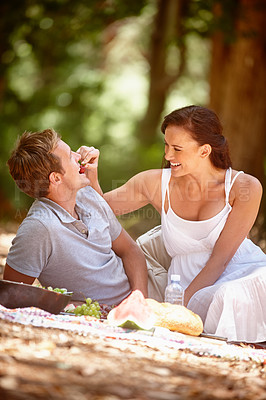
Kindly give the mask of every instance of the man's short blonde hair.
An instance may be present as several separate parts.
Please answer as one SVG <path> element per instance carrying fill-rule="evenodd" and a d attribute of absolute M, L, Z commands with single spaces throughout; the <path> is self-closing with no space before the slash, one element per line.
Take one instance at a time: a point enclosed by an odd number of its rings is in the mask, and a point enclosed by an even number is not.
<path fill-rule="evenodd" d="M 60 135 L 52 129 L 47 129 L 42 131 L 33 133 L 29 132 L 24 132 L 18 141 L 7 163 L 10 173 L 20 190 L 34 198 L 46 197 L 49 192 L 49 176 L 51 172 L 65 173 L 60 160 L 53 152 L 57 145 L 60 139 Z"/>

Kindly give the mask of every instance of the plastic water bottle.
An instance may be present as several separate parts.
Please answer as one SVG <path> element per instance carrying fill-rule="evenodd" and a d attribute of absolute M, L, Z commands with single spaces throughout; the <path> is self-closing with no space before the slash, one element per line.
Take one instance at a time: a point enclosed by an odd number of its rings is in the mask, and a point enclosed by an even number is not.
<path fill-rule="evenodd" d="M 171 275 L 171 283 L 166 287 L 165 292 L 165 302 L 166 302 L 179 305 L 183 305 L 184 301 L 184 291 L 181 285 L 180 284 L 180 275 L 173 275 L 175 274 Z"/>

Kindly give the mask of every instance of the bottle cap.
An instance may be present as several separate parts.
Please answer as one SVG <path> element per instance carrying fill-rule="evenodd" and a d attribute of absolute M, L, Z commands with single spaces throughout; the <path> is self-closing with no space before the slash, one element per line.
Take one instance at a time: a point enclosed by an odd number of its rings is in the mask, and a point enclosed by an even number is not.
<path fill-rule="evenodd" d="M 180 281 L 180 275 L 174 274 L 172 274 L 171 277 L 171 281 Z"/>

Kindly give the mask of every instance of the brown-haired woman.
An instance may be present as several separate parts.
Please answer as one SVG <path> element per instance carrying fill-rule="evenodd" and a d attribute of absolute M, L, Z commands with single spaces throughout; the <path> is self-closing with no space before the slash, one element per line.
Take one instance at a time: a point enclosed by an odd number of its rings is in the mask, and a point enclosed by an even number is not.
<path fill-rule="evenodd" d="M 266 256 L 247 236 L 257 216 L 262 194 L 262 186 L 255 177 L 232 169 L 227 141 L 222 134 L 222 127 L 216 114 L 207 108 L 196 106 L 188 106 L 172 112 L 163 119 L 162 130 L 165 137 L 165 159 L 169 168 L 145 171 L 136 175 L 119 188 L 103 195 L 118 216 L 137 209 L 149 203 L 161 214 L 161 236 L 165 247 L 171 259 L 168 275 L 177 274 L 181 275 L 181 284 L 185 289 L 185 304 L 189 309 L 202 316 L 205 332 L 225 337 L 232 341 L 260 342 L 266 340 L 266 309 L 265 304 L 266 282 Z M 166 258 L 159 243 L 160 235 L 157 231 L 154 241 L 151 246 L 146 240 L 149 234 L 138 241 L 146 253 L 148 268 L 155 258 Z M 165 288 L 161 288 L 161 298 Z"/>

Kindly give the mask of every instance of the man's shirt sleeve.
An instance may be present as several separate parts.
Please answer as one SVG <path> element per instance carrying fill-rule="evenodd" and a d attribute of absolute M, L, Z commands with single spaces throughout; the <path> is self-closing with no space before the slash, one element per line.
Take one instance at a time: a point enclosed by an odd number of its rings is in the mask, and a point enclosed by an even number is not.
<path fill-rule="evenodd" d="M 43 223 L 35 219 L 27 218 L 21 224 L 13 241 L 7 257 L 7 264 L 15 270 L 23 274 L 33 277 L 38 278 L 40 274 L 47 264 L 52 248 L 51 240 L 48 231 Z"/>

